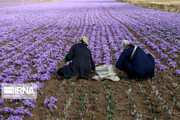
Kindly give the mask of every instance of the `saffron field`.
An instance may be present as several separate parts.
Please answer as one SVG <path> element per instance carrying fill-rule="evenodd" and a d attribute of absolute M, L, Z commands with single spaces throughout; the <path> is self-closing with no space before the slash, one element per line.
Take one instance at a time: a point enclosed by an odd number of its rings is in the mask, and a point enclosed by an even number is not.
<path fill-rule="evenodd" d="M 79 120 L 83 119 L 90 120 L 101 120 L 105 119 L 110 120 L 148 120 L 167 119 L 178 120 L 180 117 L 180 35 L 180 14 L 176 13 L 166 12 L 139 7 L 111 0 L 63 0 L 65 1 L 45 2 L 0 2 L 0 83 L 27 83 L 32 82 L 38 84 L 38 95 L 36 100 L 30 99 L 23 100 L 17 99 L 5 100 L 0 98 L 0 118 L 10 120 L 32 119 L 43 120 L 55 120 L 70 119 Z M 75 44 L 80 36 L 87 36 L 90 42 L 89 49 L 91 50 L 93 58 L 97 66 L 104 64 L 115 64 L 115 63 L 122 51 L 121 44 L 122 40 L 126 39 L 144 49 L 146 53 L 152 54 L 155 59 L 156 67 L 155 77 L 141 81 L 128 81 L 126 77 L 119 72 L 120 82 L 112 82 L 108 80 L 100 81 L 95 81 L 90 78 L 87 80 L 74 78 L 70 81 L 63 79 L 58 79 L 56 71 L 65 64 L 62 59 L 67 53 L 72 45 Z M 93 76 L 95 72 L 90 75 Z"/>

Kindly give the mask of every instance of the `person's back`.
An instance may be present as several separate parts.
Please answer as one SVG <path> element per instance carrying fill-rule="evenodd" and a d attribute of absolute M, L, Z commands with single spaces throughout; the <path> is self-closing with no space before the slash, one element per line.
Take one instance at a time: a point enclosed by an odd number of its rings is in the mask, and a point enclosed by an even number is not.
<path fill-rule="evenodd" d="M 84 78 L 88 79 L 87 78 L 89 77 L 89 73 L 93 70 L 95 69 L 95 64 L 93 60 L 92 59 L 91 53 L 89 49 L 87 47 L 89 43 L 86 37 L 84 36 L 79 38 L 79 43 L 72 46 L 70 50 L 66 56 L 62 59 L 67 62 L 68 61 L 73 61 L 68 64 L 70 65 L 67 65 L 59 69 L 57 73 L 58 73 L 58 75 L 67 77 L 68 78 L 72 78 L 72 76 L 76 76 Z"/>
<path fill-rule="evenodd" d="M 86 46 L 82 46 L 81 43 L 77 43 L 79 44 L 75 44 L 73 47 L 73 52 L 74 50 L 72 61 L 73 62 L 69 64 L 73 70 L 75 75 L 79 76 L 80 77 L 86 78 L 88 77 L 91 70 L 95 68 L 93 68 L 94 66 L 94 65 L 91 55 L 90 51 Z M 68 55 L 67 56 L 68 58 Z"/>
<path fill-rule="evenodd" d="M 87 47 L 81 46 L 80 46 L 77 44 L 73 45 L 75 46 L 76 51 L 74 51 L 74 56 L 73 60 L 77 59 L 77 62 L 80 64 L 84 63 L 88 63 L 91 61 L 89 61 L 91 57 L 90 51 Z"/>
<path fill-rule="evenodd" d="M 132 61 L 132 63 L 133 69 L 137 77 L 144 77 L 153 76 L 154 74 L 154 65 L 153 61 L 151 61 L 145 52 L 139 47 L 138 47 L 131 61 Z"/>

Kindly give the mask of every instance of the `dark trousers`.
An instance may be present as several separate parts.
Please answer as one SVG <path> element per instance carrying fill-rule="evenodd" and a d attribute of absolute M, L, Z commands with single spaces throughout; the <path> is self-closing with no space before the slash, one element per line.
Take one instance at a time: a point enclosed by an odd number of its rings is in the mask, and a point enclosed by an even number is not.
<path fill-rule="evenodd" d="M 66 77 L 64 78 L 70 79 L 72 77 L 68 75 L 63 73 L 62 71 L 64 67 L 63 67 L 61 68 L 57 71 L 57 74 L 60 76 Z M 66 67 L 66 66 L 65 65 L 65 67 Z"/>
<path fill-rule="evenodd" d="M 64 76 L 64 72 L 63 74 L 60 68 L 57 72 L 58 75 L 60 76 Z"/>

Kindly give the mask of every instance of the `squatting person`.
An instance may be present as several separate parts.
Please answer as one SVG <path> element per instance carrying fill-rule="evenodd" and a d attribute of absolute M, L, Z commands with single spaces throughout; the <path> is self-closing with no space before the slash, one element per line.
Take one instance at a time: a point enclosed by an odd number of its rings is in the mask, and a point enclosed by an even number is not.
<path fill-rule="evenodd" d="M 63 76 L 70 80 L 72 79 L 72 76 L 79 76 L 77 77 L 88 79 L 89 75 L 91 71 L 91 70 L 95 70 L 95 64 L 92 58 L 90 50 L 86 47 L 89 45 L 88 39 L 84 36 L 80 37 L 79 38 L 79 42 L 71 47 L 70 51 L 69 52 L 63 59 L 63 61 L 67 62 L 72 60 L 69 65 L 67 65 L 59 69 L 57 72 L 59 76 Z"/>
<path fill-rule="evenodd" d="M 132 44 L 127 40 L 123 40 L 121 44 L 123 51 L 118 60 L 116 63 L 116 67 L 120 70 L 121 70 L 127 74 L 128 78 L 143 78 L 150 77 L 154 76 L 154 72 L 155 64 L 154 59 L 151 54 L 146 54 L 140 47 Z"/>

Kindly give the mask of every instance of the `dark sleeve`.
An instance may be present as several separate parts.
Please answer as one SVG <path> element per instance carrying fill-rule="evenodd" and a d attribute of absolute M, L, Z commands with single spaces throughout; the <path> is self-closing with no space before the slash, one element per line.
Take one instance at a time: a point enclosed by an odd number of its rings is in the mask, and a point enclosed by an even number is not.
<path fill-rule="evenodd" d="M 95 64 L 92 58 L 91 52 L 90 51 L 90 56 L 92 69 L 94 72 L 95 68 Z"/>
<path fill-rule="evenodd" d="M 131 53 L 132 55 L 133 48 L 127 48 L 129 49 L 125 49 L 120 56 L 117 62 L 116 63 L 116 67 L 120 70 L 122 70 L 122 66 L 123 62 L 127 59 L 130 59 Z"/>
<path fill-rule="evenodd" d="M 73 45 L 66 56 L 65 60 L 66 58 L 66 61 L 71 61 L 73 59 L 74 49 L 75 45 Z"/>

